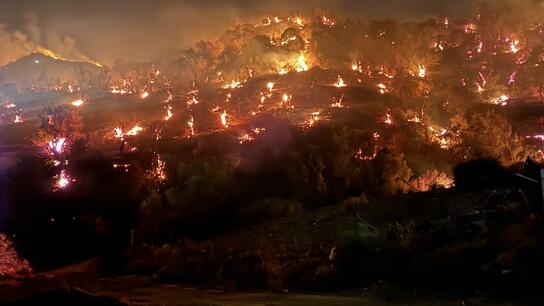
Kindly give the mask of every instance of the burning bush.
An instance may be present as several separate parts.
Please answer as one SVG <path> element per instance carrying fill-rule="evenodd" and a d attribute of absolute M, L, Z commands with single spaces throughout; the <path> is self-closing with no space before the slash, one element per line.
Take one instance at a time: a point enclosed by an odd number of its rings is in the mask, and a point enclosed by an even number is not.
<path fill-rule="evenodd" d="M 15 250 L 12 243 L 4 233 L 0 233 L 0 277 L 16 277 L 31 274 L 33 270 L 32 269 L 28 261 L 20 258 L 18 254 Z"/>

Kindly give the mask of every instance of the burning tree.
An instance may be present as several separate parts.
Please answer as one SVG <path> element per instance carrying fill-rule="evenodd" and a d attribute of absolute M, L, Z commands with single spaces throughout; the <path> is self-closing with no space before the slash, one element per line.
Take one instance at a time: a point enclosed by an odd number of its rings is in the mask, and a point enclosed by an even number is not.
<path fill-rule="evenodd" d="M 13 246 L 12 242 L 8 238 L 4 233 L 0 233 L 0 277 L 8 276 L 9 277 L 15 277 L 23 275 L 27 275 L 32 273 L 32 269 L 28 261 L 20 258 Z"/>
<path fill-rule="evenodd" d="M 48 156 L 52 156 L 61 160 L 66 160 L 70 154 L 76 154 L 82 151 L 86 148 L 88 138 L 84 130 L 85 126 L 82 117 L 75 109 L 64 106 L 60 106 L 55 108 L 45 108 L 39 115 L 40 122 L 38 131 L 36 136 L 33 140 L 34 144 L 40 148 Z"/>

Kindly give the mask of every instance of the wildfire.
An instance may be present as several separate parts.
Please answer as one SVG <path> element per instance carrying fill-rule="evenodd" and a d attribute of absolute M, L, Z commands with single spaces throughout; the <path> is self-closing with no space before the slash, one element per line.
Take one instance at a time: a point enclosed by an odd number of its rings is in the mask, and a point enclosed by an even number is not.
<path fill-rule="evenodd" d="M 365 155 L 362 148 L 359 148 L 354 157 L 361 160 L 369 161 L 375 159 L 378 153 L 379 147 L 377 143 L 380 137 L 380 135 L 378 132 L 374 132 L 373 135 L 374 142 L 375 144 L 373 148 L 373 153 L 370 155 Z"/>
<path fill-rule="evenodd" d="M 125 133 L 121 127 L 115 127 L 113 133 L 114 131 L 114 138 L 121 139 L 122 139 L 126 136 L 135 136 L 139 134 L 140 132 L 144 130 L 144 128 L 142 127 L 137 124 L 138 125 L 136 125 L 126 132 Z"/>
<path fill-rule="evenodd" d="M 113 166 L 114 169 L 120 169 L 127 173 L 129 172 L 131 165 L 130 163 L 126 163 L 120 164 L 114 163 Z"/>
<path fill-rule="evenodd" d="M 189 134 L 189 137 L 191 137 L 195 135 L 194 124 L 194 120 L 193 116 L 191 116 L 187 123 L 189 131 L 188 130 Z"/>
<path fill-rule="evenodd" d="M 274 82 L 268 82 L 267 84 L 267 88 L 270 93 L 271 93 L 274 87 Z"/>
<path fill-rule="evenodd" d="M 49 154 L 53 155 L 54 153 L 61 154 L 63 153 L 65 144 L 66 142 L 66 138 L 61 138 L 59 139 L 54 139 L 50 141 L 49 140 L 48 146 L 50 150 L 51 153 Z"/>
<path fill-rule="evenodd" d="M 229 83 L 224 85 L 223 88 L 224 89 L 233 89 L 242 87 L 242 86 L 241 82 L 233 80 Z"/>
<path fill-rule="evenodd" d="M 229 126 L 229 124 L 228 120 L 229 116 L 225 110 L 219 114 L 221 123 L 224 128 L 228 128 Z"/>
<path fill-rule="evenodd" d="M 283 75 L 284 75 L 288 73 L 288 70 L 284 67 L 283 67 L 278 70 L 278 74 Z"/>
<path fill-rule="evenodd" d="M 24 122 L 24 121 L 21 115 L 15 115 L 15 117 L 13 121 L 15 123 L 20 123 Z"/>
<path fill-rule="evenodd" d="M 320 116 L 320 112 L 312 112 L 310 115 L 310 117 L 307 122 L 307 126 L 310 127 L 312 127 L 317 124 L 317 123 L 320 119 L 319 114 Z"/>
<path fill-rule="evenodd" d="M 255 138 L 256 136 L 260 134 L 267 129 L 263 128 L 255 128 L 250 132 L 246 133 L 239 137 L 239 144 L 243 144 L 245 143 L 252 142 Z"/>
<path fill-rule="evenodd" d="M 329 27 L 334 27 L 336 23 L 334 20 L 328 17 L 324 16 L 322 16 L 321 19 L 322 24 Z"/>
<path fill-rule="evenodd" d="M 126 135 L 130 136 L 134 136 L 138 134 L 142 131 L 144 130 L 144 128 L 138 125 L 137 125 L 133 127 L 128 131 L 127 130 Z"/>
<path fill-rule="evenodd" d="M 72 101 L 71 104 L 76 107 L 80 107 L 81 106 L 86 102 L 82 99 L 79 99 Z"/>
<path fill-rule="evenodd" d="M 72 178 L 68 175 L 64 169 L 62 169 L 59 174 L 55 176 L 54 190 L 65 189 L 72 183 L 76 180 Z"/>
<path fill-rule="evenodd" d="M 305 56 L 302 52 L 297 59 L 295 66 L 295 71 L 298 72 L 308 71 L 309 70 L 309 66 L 307 65 Z"/>
<path fill-rule="evenodd" d="M 378 92 L 383 95 L 384 94 L 388 93 L 389 91 L 388 87 L 384 84 L 383 83 L 379 83 L 377 86 L 378 88 Z"/>
<path fill-rule="evenodd" d="M 334 85 L 335 87 L 340 88 L 345 87 L 347 86 L 344 81 L 340 76 L 337 76 L 337 80 L 335 84 Z"/>
<path fill-rule="evenodd" d="M 336 108 L 342 108 L 345 106 L 342 103 L 344 96 L 343 94 L 339 99 L 337 99 L 334 97 L 332 98 L 332 102 L 331 107 Z"/>
<path fill-rule="evenodd" d="M 150 96 L 149 92 L 145 91 L 142 93 L 141 93 L 140 97 L 141 99 L 145 99 Z"/>
<path fill-rule="evenodd" d="M 490 103 L 493 104 L 497 105 L 506 106 L 508 104 L 509 96 L 505 95 L 502 95 L 497 98 L 491 100 Z"/>
<path fill-rule="evenodd" d="M 173 116 L 172 108 L 169 104 L 166 108 L 166 113 L 163 118 L 164 121 L 169 121 Z"/>
<path fill-rule="evenodd" d="M 515 40 L 510 43 L 510 52 L 515 54 L 520 51 L 519 44 L 519 40 Z"/>
<path fill-rule="evenodd" d="M 356 62 L 351 65 L 351 69 L 356 72 L 362 73 L 363 72 L 362 67 L 360 62 Z"/>
<path fill-rule="evenodd" d="M 156 158 L 153 164 L 152 171 L 151 169 L 151 174 L 153 178 L 158 184 L 162 184 L 163 183 L 167 180 L 166 169 L 166 164 L 161 158 L 159 154 L 156 154 Z"/>
<path fill-rule="evenodd" d="M 391 109 L 387 109 L 386 113 L 384 115 L 383 119 L 383 123 L 390 125 L 394 124 L 393 123 Z"/>
<path fill-rule="evenodd" d="M 425 65 L 419 65 L 418 68 L 418 76 L 421 78 L 425 78 L 426 74 L 426 69 Z"/>
<path fill-rule="evenodd" d="M 287 106 L 287 107 L 291 106 L 292 107 L 289 102 L 291 101 L 292 97 L 292 96 L 285 93 L 284 93 L 282 97 L 282 100 L 280 104 L 281 107 Z"/>

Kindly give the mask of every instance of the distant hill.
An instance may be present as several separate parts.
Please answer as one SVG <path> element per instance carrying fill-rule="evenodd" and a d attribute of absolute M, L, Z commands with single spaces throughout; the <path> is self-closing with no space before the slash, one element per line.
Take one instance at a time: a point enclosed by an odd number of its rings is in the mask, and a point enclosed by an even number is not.
<path fill-rule="evenodd" d="M 94 64 L 83 62 L 61 60 L 39 53 L 32 53 L 4 66 L 0 67 L 0 94 L 10 96 L 27 92 L 35 91 L 39 92 L 54 88 L 66 90 L 70 85 L 74 88 L 80 87 L 82 90 L 89 91 L 103 90 L 107 83 L 109 73 L 107 69 Z"/>

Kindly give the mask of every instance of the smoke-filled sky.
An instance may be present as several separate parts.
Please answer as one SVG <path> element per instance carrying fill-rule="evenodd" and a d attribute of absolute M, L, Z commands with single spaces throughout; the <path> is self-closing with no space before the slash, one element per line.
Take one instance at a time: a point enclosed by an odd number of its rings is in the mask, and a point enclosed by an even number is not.
<path fill-rule="evenodd" d="M 191 45 L 195 40 L 212 38 L 236 21 L 255 21 L 265 16 L 286 15 L 293 13 L 310 13 L 316 9 L 323 9 L 329 11 L 339 18 L 346 17 L 355 17 L 363 19 L 400 18 L 424 18 L 437 15 L 462 16 L 470 13 L 477 0 L 296 0 L 276 0 L 272 1 L 242 0 L 66 0 L 0 0 L 0 65 L 18 55 L 32 49 L 34 45 L 40 45 L 51 49 L 67 57 L 80 58 L 88 56 L 110 65 L 118 57 L 130 62 L 143 61 L 158 57 L 160 50 L 185 48 Z"/>

